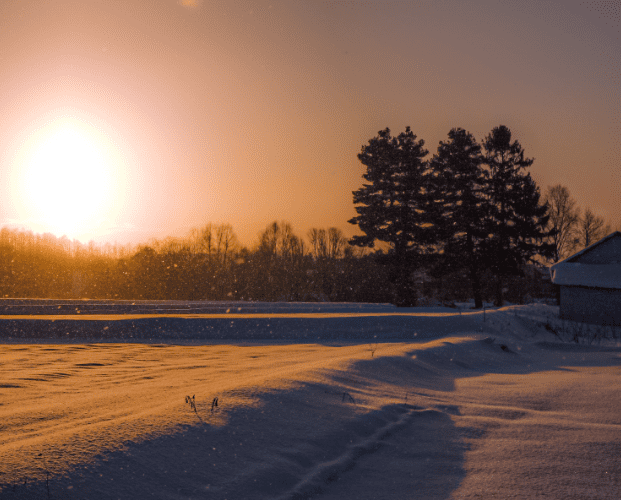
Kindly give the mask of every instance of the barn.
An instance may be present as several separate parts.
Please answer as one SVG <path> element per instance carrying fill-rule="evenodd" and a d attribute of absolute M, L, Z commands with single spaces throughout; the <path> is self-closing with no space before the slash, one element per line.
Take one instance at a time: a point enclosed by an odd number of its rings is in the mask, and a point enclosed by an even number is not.
<path fill-rule="evenodd" d="M 560 317 L 564 319 L 602 325 L 621 325 L 621 232 L 616 231 L 579 252 L 550 267 L 552 282 L 560 287 Z"/>

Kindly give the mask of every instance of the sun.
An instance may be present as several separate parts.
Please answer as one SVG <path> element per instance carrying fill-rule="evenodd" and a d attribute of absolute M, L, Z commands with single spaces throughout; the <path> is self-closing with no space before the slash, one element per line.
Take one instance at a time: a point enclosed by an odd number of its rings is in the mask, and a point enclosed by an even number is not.
<path fill-rule="evenodd" d="M 55 120 L 36 130 L 23 145 L 17 173 L 18 181 L 21 186 L 20 202 L 22 211 L 33 224 L 55 234 L 75 237 L 79 234 L 91 233 L 102 220 L 108 218 L 114 207 L 113 191 L 116 175 L 114 146 L 96 127 L 77 119 L 63 118 Z"/>
<path fill-rule="evenodd" d="M 109 177 L 106 167 L 104 157 L 98 145 L 81 131 L 71 127 L 62 127 L 52 133 L 35 148 L 27 165 L 24 177 L 28 196 L 28 202 L 39 212 L 44 215 L 47 223 L 70 227 L 85 221 L 98 213 L 109 189 Z"/>

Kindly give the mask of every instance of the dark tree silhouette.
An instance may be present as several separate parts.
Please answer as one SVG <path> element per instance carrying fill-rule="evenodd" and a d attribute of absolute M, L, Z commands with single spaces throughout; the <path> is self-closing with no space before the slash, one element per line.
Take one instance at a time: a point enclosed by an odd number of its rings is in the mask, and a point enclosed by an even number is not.
<path fill-rule="evenodd" d="M 594 214 L 588 207 L 578 221 L 576 231 L 577 239 L 577 243 L 582 249 L 587 247 L 596 242 L 611 232 L 611 228 L 609 224 L 606 224 L 603 218 Z"/>
<path fill-rule="evenodd" d="M 325 229 L 311 228 L 307 234 L 310 245 L 310 256 L 312 260 L 313 268 L 310 272 L 312 276 L 311 285 L 312 292 L 316 298 L 332 301 L 342 299 L 347 288 L 347 284 L 343 280 L 347 266 L 344 259 L 348 253 L 351 257 L 351 248 L 341 230 L 335 227 Z"/>
<path fill-rule="evenodd" d="M 554 252 L 552 256 L 552 261 L 556 262 L 569 255 L 574 251 L 577 245 L 578 236 L 577 231 L 580 218 L 579 209 L 575 200 L 571 196 L 567 187 L 558 184 L 547 188 L 545 195 L 545 200 L 548 205 L 548 213 L 549 217 L 548 226 L 553 231 L 550 237 L 550 241 L 554 246 Z"/>
<path fill-rule="evenodd" d="M 253 284 L 250 293 L 254 299 L 269 300 L 283 300 L 292 301 L 301 300 L 306 273 L 305 266 L 305 248 L 304 241 L 294 234 L 291 224 L 284 221 L 280 222 L 274 221 L 265 228 L 259 235 L 259 241 L 254 253 L 250 267 L 252 274 L 251 280 Z"/>
<path fill-rule="evenodd" d="M 505 126 L 500 126 L 493 129 L 483 142 L 487 181 L 488 211 L 486 219 L 487 232 L 489 236 L 486 242 L 486 257 L 496 278 L 495 289 L 495 305 L 500 306 L 503 302 L 503 281 L 509 276 L 519 274 L 522 266 L 536 255 L 551 257 L 554 250 L 553 245 L 544 242 L 553 233 L 546 229 L 549 217 L 547 204 L 540 204 L 540 194 L 537 186 L 525 169 L 532 165 L 533 159 L 525 158 L 523 149 L 517 140 L 511 142 L 511 131 Z"/>
<path fill-rule="evenodd" d="M 350 241 L 352 245 L 373 247 L 376 239 L 390 244 L 394 261 L 393 276 L 396 285 L 395 304 L 403 306 L 412 306 L 415 302 L 410 276 L 410 266 L 411 256 L 433 240 L 429 211 L 430 204 L 429 187 L 430 178 L 428 165 L 424 158 L 428 153 L 424 146 L 424 140 L 418 140 L 408 126 L 398 137 L 392 137 L 388 128 L 379 132 L 377 137 L 369 140 L 369 145 L 363 146 L 358 158 L 368 169 L 363 176 L 369 183 L 353 192 L 353 199 L 358 215 L 347 222 L 358 225 L 364 235 L 354 236 Z"/>
<path fill-rule="evenodd" d="M 443 248 L 442 257 L 439 261 L 440 271 L 451 272 L 460 269 L 467 269 L 470 280 L 476 308 L 482 308 L 481 273 L 481 244 L 486 236 L 484 220 L 487 209 L 487 199 L 484 192 L 485 178 L 482 166 L 481 147 L 472 135 L 461 128 L 454 128 L 448 133 L 448 142 L 440 142 L 437 154 L 432 158 L 431 163 L 435 185 L 435 208 L 437 219 L 437 232 Z"/>

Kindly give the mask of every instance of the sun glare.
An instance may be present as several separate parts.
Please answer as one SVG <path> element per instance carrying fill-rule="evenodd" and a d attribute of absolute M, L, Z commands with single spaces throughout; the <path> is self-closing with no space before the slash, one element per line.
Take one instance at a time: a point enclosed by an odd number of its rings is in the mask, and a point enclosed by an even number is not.
<path fill-rule="evenodd" d="M 58 119 L 36 130 L 23 145 L 16 169 L 17 181 L 21 187 L 19 200 L 24 218 L 37 227 L 59 235 L 67 235 L 71 238 L 95 232 L 96 227 L 114 211 L 114 198 L 113 189 L 118 168 L 114 146 L 99 130 L 87 123 L 74 119 Z"/>

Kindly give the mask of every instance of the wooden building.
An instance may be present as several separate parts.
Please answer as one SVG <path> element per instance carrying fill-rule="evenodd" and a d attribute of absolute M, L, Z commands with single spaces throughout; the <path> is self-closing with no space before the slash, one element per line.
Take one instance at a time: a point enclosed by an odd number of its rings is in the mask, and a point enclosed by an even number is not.
<path fill-rule="evenodd" d="M 621 325 L 621 232 L 616 231 L 579 252 L 550 267 L 552 282 L 560 287 L 560 317 L 564 319 L 604 325 Z"/>

